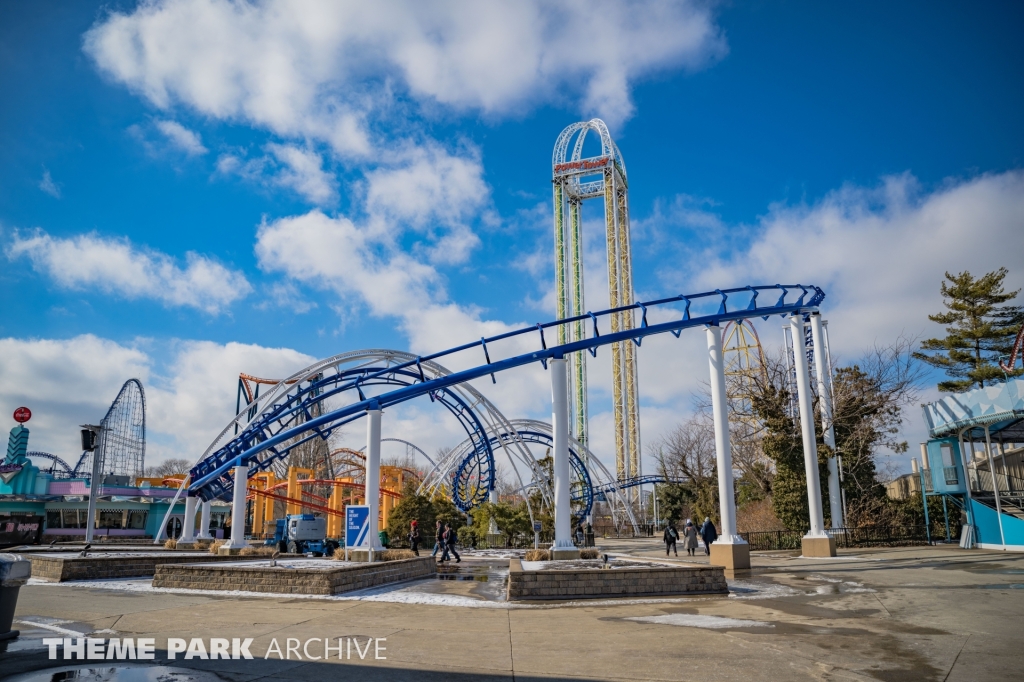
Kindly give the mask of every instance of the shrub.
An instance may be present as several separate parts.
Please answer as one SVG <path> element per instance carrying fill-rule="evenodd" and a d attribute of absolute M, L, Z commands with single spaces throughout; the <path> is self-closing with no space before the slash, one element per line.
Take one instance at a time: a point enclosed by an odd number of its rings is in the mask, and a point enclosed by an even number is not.
<path fill-rule="evenodd" d="M 211 543 L 209 547 L 209 551 L 213 554 L 217 554 L 220 547 L 227 543 L 225 540 L 216 540 Z"/>
<path fill-rule="evenodd" d="M 395 561 L 415 558 L 415 554 L 411 550 L 401 549 L 388 549 L 376 555 L 380 561 Z"/>
<path fill-rule="evenodd" d="M 278 551 L 277 546 L 264 546 L 250 545 L 241 549 L 239 553 L 240 556 L 271 556 Z"/>
<path fill-rule="evenodd" d="M 550 560 L 550 553 L 548 550 L 534 549 L 526 551 L 525 558 L 526 561 L 546 561 Z"/>
<path fill-rule="evenodd" d="M 600 555 L 598 548 L 588 548 L 580 550 L 580 559 L 598 559 Z"/>
<path fill-rule="evenodd" d="M 170 538 L 165 541 L 164 546 L 167 549 L 175 549 L 177 545 L 177 539 Z"/>

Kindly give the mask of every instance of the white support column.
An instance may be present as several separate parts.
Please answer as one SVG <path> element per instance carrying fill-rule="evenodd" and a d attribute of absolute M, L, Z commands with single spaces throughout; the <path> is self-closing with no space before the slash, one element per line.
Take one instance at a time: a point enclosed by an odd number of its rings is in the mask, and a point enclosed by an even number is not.
<path fill-rule="evenodd" d="M 233 494 L 231 521 L 231 537 L 224 547 L 236 550 L 246 546 L 245 537 L 246 503 L 248 465 L 235 466 L 235 478 Z"/>
<path fill-rule="evenodd" d="M 570 558 L 575 554 L 578 558 L 578 551 L 573 543 L 571 529 L 570 488 L 570 472 L 568 444 L 570 424 L 570 418 L 568 406 L 567 365 L 565 358 L 554 358 L 549 363 L 552 390 L 553 484 L 555 537 L 552 547 L 552 558 Z"/>
<path fill-rule="evenodd" d="M 802 315 L 797 314 L 789 317 L 794 356 L 794 363 L 796 371 L 799 413 L 803 445 L 808 494 L 810 530 L 805 537 L 805 556 L 806 552 L 806 541 L 828 537 L 824 530 L 814 419 Z"/>
<path fill-rule="evenodd" d="M 838 464 L 836 454 L 836 442 L 833 424 L 833 403 L 831 371 L 826 350 L 820 314 L 815 313 L 810 316 L 814 353 L 815 369 L 817 377 L 820 410 L 824 429 L 824 441 L 832 450 L 833 455 L 828 458 L 828 486 L 831 522 L 831 528 L 842 528 L 844 523 Z"/>
<path fill-rule="evenodd" d="M 194 543 L 195 539 L 195 521 L 197 502 L 198 498 L 190 495 L 185 498 L 185 508 L 183 528 L 182 534 L 178 541 L 180 543 Z"/>
<path fill-rule="evenodd" d="M 1005 547 L 1006 544 L 1001 509 L 1001 504 L 998 481 L 994 465 L 994 459 L 992 453 L 992 449 L 989 426 L 987 423 L 984 428 L 986 445 L 986 452 L 989 465 L 999 528 L 1001 544 Z"/>
<path fill-rule="evenodd" d="M 200 528 L 196 539 L 212 539 L 212 535 L 210 532 L 210 527 L 212 507 L 212 501 L 202 501 L 201 508 Z"/>
<path fill-rule="evenodd" d="M 720 531 L 718 539 L 712 542 L 710 563 L 732 569 L 750 569 L 749 546 L 737 533 L 734 488 L 729 427 L 722 331 L 720 325 L 707 326 L 707 337 L 711 392 L 720 506 Z"/>
<path fill-rule="evenodd" d="M 493 535 L 500 533 L 500 531 L 496 524 L 495 518 L 491 515 L 488 528 L 488 534 Z M 499 499 L 497 488 L 489 490 L 489 502 L 495 505 L 498 503 Z"/>
<path fill-rule="evenodd" d="M 734 485 L 731 458 L 731 447 L 728 417 L 728 409 L 722 341 L 722 331 L 720 326 L 707 326 L 708 355 L 710 370 L 710 380 L 720 503 L 721 525 L 719 538 L 715 541 L 724 544 L 736 544 L 744 542 L 736 533 L 736 519 Z"/>
<path fill-rule="evenodd" d="M 367 409 L 367 441 L 365 467 L 365 486 L 366 504 L 369 508 L 369 516 L 368 543 L 371 551 L 383 550 L 379 538 L 379 513 L 381 420 L 382 409 Z"/>

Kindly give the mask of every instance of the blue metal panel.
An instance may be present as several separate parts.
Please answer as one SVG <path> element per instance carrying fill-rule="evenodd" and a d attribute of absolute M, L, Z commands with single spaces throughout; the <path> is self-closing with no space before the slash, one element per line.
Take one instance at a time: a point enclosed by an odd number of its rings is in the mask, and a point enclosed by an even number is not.
<path fill-rule="evenodd" d="M 931 473 L 932 489 L 927 492 L 954 494 L 966 493 L 966 478 L 964 474 L 958 440 L 954 438 L 931 439 L 927 445 L 928 469 Z"/>

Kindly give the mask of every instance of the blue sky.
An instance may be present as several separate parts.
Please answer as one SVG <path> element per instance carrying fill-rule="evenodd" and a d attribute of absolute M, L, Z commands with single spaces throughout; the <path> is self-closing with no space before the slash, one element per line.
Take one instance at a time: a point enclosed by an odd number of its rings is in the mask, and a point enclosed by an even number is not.
<path fill-rule="evenodd" d="M 276 377 L 313 359 L 368 346 L 435 351 L 502 328 L 553 318 L 549 154 L 563 127 L 595 115 L 607 120 L 628 164 L 636 289 L 640 297 L 786 280 L 818 283 L 829 293 L 824 308 L 839 359 L 853 361 L 869 344 L 934 331 L 924 316 L 937 309 L 943 270 L 1011 268 L 1011 285 L 1022 285 L 1020 233 L 1024 223 L 1021 8 L 1017 3 L 860 3 L 855 6 L 818 3 L 564 3 L 557 16 L 543 3 L 462 6 L 389 3 L 362 9 L 269 2 L 246 7 L 196 0 L 148 3 L 4 3 L 0 11 L 0 301 L 0 407 L 35 404 L 34 445 L 72 457 L 76 424 L 96 417 L 126 377 L 142 374 L 151 398 L 151 458 L 197 455 L 231 416 L 237 371 Z M 698 336 L 674 346 L 661 341 L 640 356 L 644 441 L 650 444 L 687 413 L 705 375 Z M 481 386 L 509 416 L 543 416 L 549 408 L 543 374 L 529 372 L 494 389 Z M 393 433 L 433 449 L 459 436 L 427 408 L 410 408 L 392 420 Z M 587 204 L 587 302 L 594 309 L 606 307 L 598 207 Z M 607 357 L 591 364 L 595 431 L 607 430 Z M 921 440 L 920 414 L 910 410 L 906 437 Z M 773 320 L 760 330 L 767 343 L 782 337 Z"/>

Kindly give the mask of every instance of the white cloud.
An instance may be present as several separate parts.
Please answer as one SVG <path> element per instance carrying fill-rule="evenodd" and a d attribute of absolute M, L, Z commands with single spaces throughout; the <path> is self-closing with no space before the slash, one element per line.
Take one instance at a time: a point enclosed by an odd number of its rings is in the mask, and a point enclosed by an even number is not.
<path fill-rule="evenodd" d="M 823 315 L 830 320 L 832 347 L 852 359 L 877 340 L 883 344 L 905 330 L 911 333 L 939 331 L 925 316 L 942 309 L 939 287 L 944 271 L 983 273 L 1005 266 L 1012 268 L 1007 288 L 1024 286 L 1024 271 L 1014 267 L 1024 259 L 1024 172 L 1015 171 L 950 182 L 930 193 L 924 193 L 911 175 L 888 177 L 876 188 L 845 186 L 812 205 L 774 206 L 757 227 L 758 232 L 749 247 L 726 260 L 710 257 L 700 260 L 702 267 L 695 284 L 713 288 L 777 282 L 813 283 L 825 289 L 827 296 L 822 306 Z"/>
<path fill-rule="evenodd" d="M 323 169 L 323 157 L 313 149 L 273 143 L 264 146 L 265 155 L 247 159 L 237 154 L 227 153 L 220 156 L 216 165 L 217 171 L 224 175 L 235 175 L 251 182 L 268 187 L 278 187 L 293 191 L 311 204 L 324 206 L 336 203 L 338 196 L 336 180 L 332 174 Z"/>
<path fill-rule="evenodd" d="M 323 205 L 332 203 L 337 199 L 336 185 L 333 176 L 323 170 L 323 161 L 320 155 L 314 151 L 291 145 L 272 144 L 267 144 L 267 149 L 284 168 L 274 178 L 274 184 L 293 190 L 312 204 Z"/>
<path fill-rule="evenodd" d="M 193 252 L 186 253 L 186 265 L 183 269 L 167 254 L 134 246 L 126 239 L 106 239 L 92 233 L 65 239 L 52 237 L 41 230 L 34 230 L 26 236 L 16 232 L 5 253 L 10 260 L 24 255 L 30 259 L 35 270 L 50 277 L 58 286 L 70 289 L 94 288 L 130 299 L 145 298 L 155 299 L 169 306 L 193 307 L 214 314 L 251 292 L 251 286 L 243 274 Z"/>
<path fill-rule="evenodd" d="M 483 168 L 476 149 L 462 156 L 451 154 L 434 143 L 408 150 L 399 165 L 382 168 L 366 173 L 366 210 L 372 215 L 421 228 L 437 221 L 450 225 L 456 224 L 473 215 L 485 205 L 490 197 L 490 191 L 483 177 Z"/>
<path fill-rule="evenodd" d="M 372 150 L 365 117 L 380 102 L 388 100 L 394 83 L 420 101 L 502 115 L 518 115 L 526 104 L 572 98 L 584 113 L 600 115 L 615 123 L 631 116 L 630 83 L 656 70 L 677 67 L 696 69 L 726 54 L 725 40 L 704 3 L 647 1 L 634 3 L 572 1 L 554 4 L 534 0 L 512 3 L 406 2 L 362 3 L 271 1 L 255 4 L 210 0 L 146 2 L 130 13 L 110 12 L 85 35 L 85 49 L 102 71 L 165 110 L 179 102 L 205 115 L 225 120 L 245 120 L 287 137 L 312 137 L 329 142 L 341 155 L 366 156 Z"/>
<path fill-rule="evenodd" d="M 50 171 L 44 168 L 43 176 L 39 184 L 39 189 L 52 196 L 59 199 L 61 196 L 60 186 L 52 180 Z"/>
<path fill-rule="evenodd" d="M 160 459 L 173 456 L 196 460 L 235 415 L 236 395 L 239 372 L 270 379 L 282 379 L 315 361 L 313 357 L 288 348 L 269 348 L 257 345 L 231 342 L 222 344 L 206 341 L 182 341 L 177 344 L 171 360 L 154 387 L 147 387 L 150 407 L 149 424 L 162 443 L 161 449 L 154 453 Z"/>
<path fill-rule="evenodd" d="M 80 454 L 78 424 L 99 422 L 125 380 L 135 377 L 142 380 L 147 400 L 147 463 L 152 464 L 174 456 L 196 460 L 235 414 L 235 392 L 240 372 L 271 378 L 282 378 L 311 363 L 315 359 L 293 350 L 235 343 L 220 344 L 203 341 L 174 342 L 169 363 L 162 367 L 144 350 L 86 334 L 65 340 L 0 338 L 0 408 L 9 413 L 22 404 L 32 408 L 30 450 L 40 450 L 60 456 L 73 466 Z"/>
<path fill-rule="evenodd" d="M 147 381 L 150 374 L 150 358 L 142 351 L 91 335 L 84 335 L 65 340 L 0 338 L 0 408 L 3 414 L 10 414 L 17 406 L 26 405 L 33 411 L 33 417 L 27 425 L 31 431 L 29 449 L 49 452 L 63 458 L 73 467 L 81 453 L 78 426 L 85 423 L 98 423 L 126 379 L 135 377 Z"/>
<path fill-rule="evenodd" d="M 189 156 L 199 156 L 207 153 L 208 149 L 203 145 L 199 134 L 172 120 L 159 120 L 155 122 L 156 128 L 176 147 L 183 151 Z"/>

